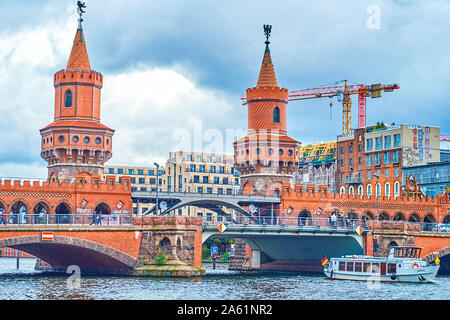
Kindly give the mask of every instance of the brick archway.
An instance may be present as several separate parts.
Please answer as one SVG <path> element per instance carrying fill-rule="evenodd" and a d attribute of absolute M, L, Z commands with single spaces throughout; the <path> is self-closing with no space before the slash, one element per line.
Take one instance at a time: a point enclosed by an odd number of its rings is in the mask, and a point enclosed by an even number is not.
<path fill-rule="evenodd" d="M 403 212 L 398 212 L 394 215 L 393 220 L 394 221 L 406 221 L 405 214 L 404 216 Z"/>
<path fill-rule="evenodd" d="M 10 207 L 10 211 L 11 209 L 15 214 L 19 213 L 20 208 L 23 206 L 25 206 L 26 212 L 29 212 L 30 208 L 30 206 L 27 201 L 24 200 L 24 199 L 18 198 L 20 199 L 16 199 L 11 203 Z"/>
<path fill-rule="evenodd" d="M 446 248 L 441 249 L 435 252 L 429 254 L 422 258 L 428 262 L 434 261 L 437 255 L 440 259 L 441 258 L 450 254 L 450 247 L 446 247 Z"/>
<path fill-rule="evenodd" d="M 420 222 L 421 220 L 419 215 L 415 212 L 411 213 L 408 219 L 409 222 Z"/>
<path fill-rule="evenodd" d="M 383 211 L 384 212 L 380 212 L 379 217 L 380 220 L 384 220 L 388 221 L 391 220 L 389 214 L 387 212 Z"/>
<path fill-rule="evenodd" d="M 47 214 L 50 214 L 51 212 L 51 206 L 46 200 L 42 199 L 41 199 L 34 202 L 31 207 L 31 212 L 32 214 L 36 214 L 40 213 L 41 209 L 44 208 L 45 208 Z"/>
<path fill-rule="evenodd" d="M 69 265 L 76 265 L 80 267 L 82 273 L 94 273 L 98 272 L 117 273 L 122 274 L 131 272 L 138 262 L 135 258 L 113 248 L 102 244 L 83 239 L 60 236 L 55 236 L 53 241 L 45 241 L 41 240 L 41 236 L 21 236 L 1 239 L 0 240 L 0 247 L 8 247 L 20 250 L 26 252 L 35 256 L 50 264 L 56 270 L 65 271 Z"/>

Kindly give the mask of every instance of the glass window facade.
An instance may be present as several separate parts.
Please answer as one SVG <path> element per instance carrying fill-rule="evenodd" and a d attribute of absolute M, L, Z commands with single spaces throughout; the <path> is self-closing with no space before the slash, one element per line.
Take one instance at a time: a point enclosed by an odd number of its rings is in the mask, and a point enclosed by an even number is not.
<path fill-rule="evenodd" d="M 366 140 L 366 151 L 372 151 L 373 149 L 373 139 L 371 138 L 367 139 Z"/>
<path fill-rule="evenodd" d="M 415 178 L 422 191 L 429 197 L 435 198 L 437 194 L 443 194 L 446 187 L 450 187 L 450 162 L 442 162 L 435 164 L 431 164 L 424 166 L 410 167 L 406 167 L 402 168 L 403 173 L 402 178 L 403 184 L 405 184 L 405 180 L 412 174 Z"/>
<path fill-rule="evenodd" d="M 382 137 L 375 137 L 375 149 L 378 150 L 382 149 Z"/>
<path fill-rule="evenodd" d="M 401 138 L 400 134 L 395 134 L 394 137 L 394 147 L 400 147 L 401 145 L 401 140 L 400 136 Z"/>
<path fill-rule="evenodd" d="M 391 148 L 391 136 L 389 135 L 390 136 L 385 136 L 384 139 L 384 147 L 385 149 L 390 148 Z"/>

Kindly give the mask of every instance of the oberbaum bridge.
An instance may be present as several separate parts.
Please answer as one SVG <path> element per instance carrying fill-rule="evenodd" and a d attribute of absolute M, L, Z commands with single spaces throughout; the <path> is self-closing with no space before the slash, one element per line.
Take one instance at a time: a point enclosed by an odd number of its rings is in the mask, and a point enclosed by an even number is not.
<path fill-rule="evenodd" d="M 39 131 L 42 137 L 42 158 L 48 162 L 48 179 L 44 181 L 0 179 L 0 209 L 3 213 L 0 229 L 0 248 L 11 248 L 23 251 L 37 257 L 39 263 L 55 270 L 66 270 L 69 265 L 77 265 L 84 273 L 136 274 L 157 256 L 159 249 L 172 259 L 200 271 L 189 274 L 202 274 L 202 244 L 210 237 L 236 238 L 235 252 L 230 263 L 230 269 L 253 270 L 320 271 L 322 258 L 352 254 L 385 255 L 392 245 L 415 245 L 423 248 L 421 257 L 432 260 L 439 255 L 442 273 L 450 272 L 450 233 L 432 231 L 437 223 L 447 221 L 450 216 L 450 189 L 435 198 L 406 196 L 395 197 L 329 193 L 326 186 L 293 184 L 293 172 L 297 170 L 300 143 L 287 135 L 287 113 L 288 89 L 278 87 L 269 47 L 270 26 L 265 26 L 266 38 L 264 56 L 256 86 L 246 90 L 248 110 L 248 131 L 246 136 L 234 142 L 235 167 L 241 174 L 241 189 L 238 195 L 224 195 L 152 192 L 131 192 L 130 177 L 123 177 L 118 184 L 113 176 L 103 176 L 104 163 L 111 158 L 114 130 L 100 122 L 100 106 L 103 75 L 91 69 L 82 27 L 83 7 L 79 7 L 80 20 L 66 68 L 56 72 L 53 79 L 55 90 L 54 121 Z M 198 217 L 173 216 L 169 213 L 183 206 L 194 206 L 211 208 L 224 217 L 223 224 Z M 164 201 L 168 207 L 155 209 L 144 216 L 132 215 L 132 202 L 155 203 Z M 336 222 L 330 221 L 329 216 L 333 213 L 342 213 Z M 101 213 L 103 218 L 100 224 L 94 223 L 95 213 Z M 230 208 L 238 214 L 230 216 Z"/>

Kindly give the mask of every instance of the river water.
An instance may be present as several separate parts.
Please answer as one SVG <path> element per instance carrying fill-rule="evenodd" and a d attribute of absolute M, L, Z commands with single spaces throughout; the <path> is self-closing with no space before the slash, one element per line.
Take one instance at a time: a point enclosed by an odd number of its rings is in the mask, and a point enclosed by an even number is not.
<path fill-rule="evenodd" d="M 208 263 L 204 265 L 207 271 L 207 275 L 201 278 L 187 279 L 156 279 L 140 277 L 103 277 L 81 276 L 78 282 L 71 278 L 72 273 L 56 275 L 34 270 L 36 259 L 28 258 L 20 258 L 20 268 L 16 270 L 16 258 L 0 258 L 0 299 L 25 300 L 82 299 L 111 300 L 251 300 L 255 299 L 268 300 L 368 300 L 372 299 L 377 300 L 450 300 L 450 276 L 437 276 L 435 283 L 428 284 L 390 283 L 373 283 L 354 281 L 337 281 L 329 280 L 325 276 L 316 274 L 282 274 L 250 273 L 229 271 L 226 264 L 218 264 L 214 271 Z"/>

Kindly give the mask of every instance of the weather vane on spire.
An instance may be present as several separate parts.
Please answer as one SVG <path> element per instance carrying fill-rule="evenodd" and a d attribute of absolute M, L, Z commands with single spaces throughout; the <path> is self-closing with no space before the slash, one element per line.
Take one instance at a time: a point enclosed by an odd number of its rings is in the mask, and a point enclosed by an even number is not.
<path fill-rule="evenodd" d="M 264 43 L 268 44 L 270 43 L 269 40 L 270 35 L 272 27 L 271 25 L 264 25 L 264 33 L 266 37 L 266 42 Z"/>
<path fill-rule="evenodd" d="M 80 16 L 79 21 L 81 23 L 83 21 L 82 16 L 85 12 L 84 8 L 86 8 L 86 6 L 85 2 L 77 1 L 77 7 L 78 5 L 77 12 L 79 15 Z"/>

